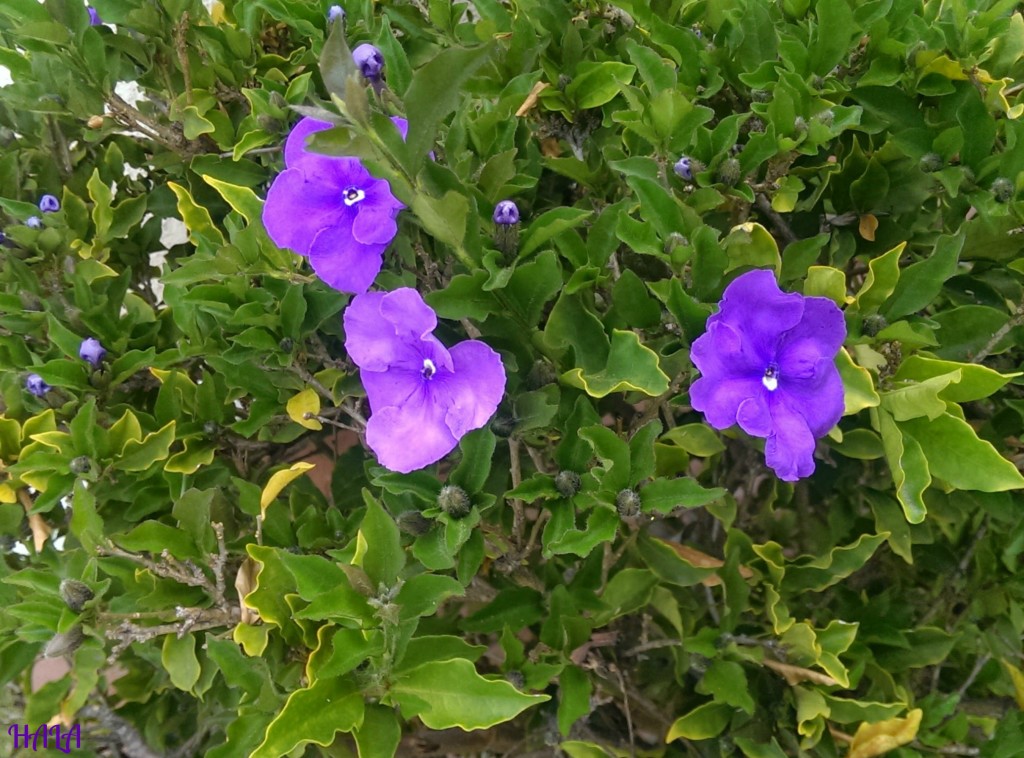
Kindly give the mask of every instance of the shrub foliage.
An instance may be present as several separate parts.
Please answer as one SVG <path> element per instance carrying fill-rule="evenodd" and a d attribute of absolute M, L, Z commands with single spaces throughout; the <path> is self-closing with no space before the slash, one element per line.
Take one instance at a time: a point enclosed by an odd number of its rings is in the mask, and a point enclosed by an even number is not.
<path fill-rule="evenodd" d="M 348 0 L 344 20 L 315 0 L 93 0 L 100 26 L 78 0 L 0 0 L 0 61 L 14 80 L 0 90 L 0 208 L 5 236 L 0 267 L 0 674 L 4 723 L 83 725 L 82 755 L 410 755 L 729 756 L 1018 755 L 1024 730 L 1022 436 L 1024 98 L 1024 19 L 1013 0 L 573 0 Z M 438 464 L 405 475 L 383 469 L 362 441 L 368 409 L 357 368 L 345 353 L 342 314 L 351 297 L 325 286 L 303 258 L 273 245 L 260 220 L 268 185 L 282 167 L 281 144 L 300 113 L 336 123 L 311 141 L 317 151 L 358 157 L 406 206 L 374 289 L 416 288 L 437 312 L 442 343 L 478 338 L 500 353 L 508 379 L 498 414 Z M 846 413 L 816 448 L 813 476 L 786 483 L 765 466 L 762 439 L 712 427 L 690 406 L 691 350 L 729 282 L 752 268 L 772 270 L 784 290 L 832 299 L 843 311 L 848 335 L 837 358 Z M 384 82 L 364 81 L 348 51 L 367 41 L 384 53 Z M 69 672 L 33 691 L 30 671 L 41 654 L 65 658 Z M 506 198 L 518 204 L 520 223 L 496 228 L 491 213 Z M 108 351 L 97 361 L 79 356 L 87 337 Z M 392 128 L 391 115 L 409 119 L 407 142 Z"/>

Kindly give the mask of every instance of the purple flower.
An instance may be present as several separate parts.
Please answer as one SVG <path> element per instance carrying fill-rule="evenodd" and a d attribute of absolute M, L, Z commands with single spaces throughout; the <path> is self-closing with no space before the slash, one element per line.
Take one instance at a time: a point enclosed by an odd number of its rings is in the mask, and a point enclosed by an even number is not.
<path fill-rule="evenodd" d="M 384 467 L 404 474 L 428 465 L 448 454 L 467 432 L 484 426 L 494 413 L 504 392 L 506 377 L 500 356 L 482 341 L 466 340 L 447 350 L 432 333 L 438 323 L 435 313 L 414 289 L 401 288 L 391 292 L 377 292 L 355 296 L 344 314 L 347 352 L 360 369 L 362 383 L 366 390 L 372 414 L 366 428 L 366 441 Z"/>
<path fill-rule="evenodd" d="M 46 383 L 41 376 L 35 373 L 32 373 L 27 376 L 25 384 L 26 389 L 32 394 L 38 397 L 42 397 L 53 388 Z"/>
<path fill-rule="evenodd" d="M 691 403 L 715 429 L 725 429 L 737 423 L 747 434 L 768 439 L 765 448 L 766 462 L 782 480 L 791 481 L 813 474 L 815 439 L 825 435 L 839 420 L 844 409 L 843 384 L 833 360 L 847 335 L 842 311 L 829 299 L 781 292 L 771 271 L 754 270 L 737 277 L 725 290 L 719 311 L 708 319 L 706 332 L 692 344 L 691 359 L 702 375 L 690 388 Z"/>
<path fill-rule="evenodd" d="M 102 25 L 103 22 L 95 8 L 89 7 L 88 12 L 90 20 L 90 25 Z"/>
<path fill-rule="evenodd" d="M 99 366 L 103 358 L 107 351 L 96 338 L 90 337 L 82 341 L 79 351 L 80 358 L 86 361 L 95 368 Z"/>
<path fill-rule="evenodd" d="M 688 156 L 683 156 L 674 164 L 673 168 L 674 172 L 683 180 L 689 182 L 693 182 L 692 161 Z"/>
<path fill-rule="evenodd" d="M 263 212 L 263 221 L 270 238 L 279 246 L 309 257 L 313 269 L 322 280 L 340 292 L 365 293 L 381 270 L 383 252 L 397 233 L 396 217 L 404 205 L 392 195 L 388 181 L 373 178 L 357 158 L 324 155 L 306 150 L 305 139 L 313 133 L 334 127 L 331 123 L 304 117 L 292 130 L 287 139 L 284 152 L 286 169 L 275 178 L 269 190 Z M 408 129 L 405 119 L 392 118 L 404 139 Z"/>
<path fill-rule="evenodd" d="M 43 212 L 57 212 L 60 208 L 60 203 L 57 197 L 51 194 L 44 194 L 40 199 L 38 203 L 39 209 Z"/>
<path fill-rule="evenodd" d="M 496 206 L 493 215 L 493 220 L 495 224 L 502 225 L 510 225 L 517 224 L 520 219 L 520 212 L 515 202 L 508 200 L 502 200 Z"/>
<path fill-rule="evenodd" d="M 340 18 L 343 22 L 346 17 L 346 13 L 340 5 L 333 5 L 328 8 L 327 16 L 328 22 L 332 23 Z"/>
<path fill-rule="evenodd" d="M 382 74 L 385 62 L 383 55 L 379 49 L 373 45 L 368 43 L 363 43 L 356 47 L 352 53 L 353 59 L 356 65 L 364 77 L 371 82 L 379 82 Z"/>
<path fill-rule="evenodd" d="M 38 229 L 42 227 L 42 221 L 40 217 L 33 215 L 26 219 L 25 225 L 33 229 Z"/>

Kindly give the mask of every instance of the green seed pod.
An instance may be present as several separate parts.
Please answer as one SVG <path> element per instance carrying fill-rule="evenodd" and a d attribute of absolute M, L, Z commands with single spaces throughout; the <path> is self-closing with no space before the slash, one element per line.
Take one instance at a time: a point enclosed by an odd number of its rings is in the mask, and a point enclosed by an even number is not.
<path fill-rule="evenodd" d="M 934 152 L 929 152 L 922 156 L 919 162 L 919 167 L 922 172 L 931 173 L 938 171 L 943 167 L 943 161 L 940 155 Z"/>
<path fill-rule="evenodd" d="M 725 161 L 718 167 L 717 178 L 720 183 L 730 186 L 734 185 L 739 181 L 741 169 L 739 161 L 736 158 L 732 157 Z"/>
<path fill-rule="evenodd" d="M 43 653 L 44 657 L 53 658 L 73 654 L 80 646 L 84 640 L 85 636 L 81 626 L 78 624 L 65 633 L 59 633 L 53 636 L 44 648 Z"/>
<path fill-rule="evenodd" d="M 397 523 L 398 527 L 402 532 L 415 536 L 420 536 L 429 531 L 432 522 L 421 514 L 419 511 L 411 510 L 401 513 L 397 518 Z"/>
<path fill-rule="evenodd" d="M 581 478 L 576 472 L 568 470 L 562 470 L 556 475 L 554 483 L 556 489 L 563 498 L 571 498 L 581 490 Z"/>
<path fill-rule="evenodd" d="M 626 518 L 631 518 L 640 514 L 641 510 L 641 500 L 639 495 L 636 490 L 627 488 L 620 491 L 616 497 L 616 507 L 621 517 Z"/>
<path fill-rule="evenodd" d="M 451 485 L 446 485 L 441 490 L 438 496 L 437 505 L 446 513 L 451 517 L 457 519 L 464 517 L 468 514 L 471 506 L 470 498 L 464 490 L 457 486 Z"/>
<path fill-rule="evenodd" d="M 61 581 L 59 588 L 59 594 L 69 609 L 77 613 L 81 612 L 85 604 L 94 598 L 95 594 L 87 584 L 78 580 L 70 579 L 65 579 Z"/>
<path fill-rule="evenodd" d="M 993 182 L 991 188 L 997 202 L 1002 203 L 1006 203 L 1013 199 L 1015 192 L 1015 187 L 1013 181 L 1005 177 L 998 177 Z"/>

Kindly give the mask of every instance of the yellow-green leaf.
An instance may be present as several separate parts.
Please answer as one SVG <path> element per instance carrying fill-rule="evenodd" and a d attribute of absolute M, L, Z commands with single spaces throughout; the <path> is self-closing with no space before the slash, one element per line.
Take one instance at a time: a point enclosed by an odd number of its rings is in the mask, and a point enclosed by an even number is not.
<path fill-rule="evenodd" d="M 194 634 L 189 633 L 180 638 L 175 634 L 169 634 L 165 636 L 161 654 L 161 662 L 170 675 L 171 683 L 177 688 L 187 692 L 191 690 L 199 679 L 201 668 L 195 652 L 196 642 Z"/>
<path fill-rule="evenodd" d="M 252 754 L 250 758 L 278 758 L 290 753 L 299 746 L 312 743 L 325 747 L 333 743 L 337 732 L 350 732 L 360 727 L 363 721 L 365 705 L 362 694 L 348 678 L 329 678 L 319 680 L 310 687 L 292 692 L 283 709 L 268 727 L 263 741 Z"/>
<path fill-rule="evenodd" d="M 698 707 L 689 713 L 677 719 L 671 726 L 666 738 L 666 743 L 681 738 L 695 740 L 709 739 L 716 736 L 722 732 L 729 722 L 735 710 L 732 706 L 712 701 Z"/>
<path fill-rule="evenodd" d="M 913 741 L 916 737 L 923 713 L 922 709 L 912 709 L 905 718 L 895 718 L 871 724 L 862 723 L 855 734 L 846 758 L 872 758 Z"/>
<path fill-rule="evenodd" d="M 287 403 L 286 410 L 291 419 L 307 429 L 316 430 L 322 429 L 322 423 L 313 418 L 308 418 L 306 414 L 319 415 L 321 405 L 318 393 L 310 387 L 293 396 Z"/>
<path fill-rule="evenodd" d="M 855 364 L 845 348 L 841 348 L 836 358 L 836 364 L 843 382 L 844 390 L 844 415 L 850 415 L 867 408 L 878 406 L 880 402 L 880 397 L 875 389 L 873 379 L 869 371 L 862 367 Z"/>
<path fill-rule="evenodd" d="M 305 462 L 297 462 L 287 469 L 280 470 L 273 474 L 263 490 L 260 501 L 261 515 L 265 515 L 266 509 L 287 485 L 304 473 L 312 469 L 316 465 Z"/>

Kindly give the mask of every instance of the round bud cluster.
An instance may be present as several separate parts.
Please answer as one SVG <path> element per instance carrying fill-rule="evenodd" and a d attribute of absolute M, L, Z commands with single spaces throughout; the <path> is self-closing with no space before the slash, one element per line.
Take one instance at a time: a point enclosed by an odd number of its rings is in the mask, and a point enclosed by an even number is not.
<path fill-rule="evenodd" d="M 818 121 L 826 126 L 831 127 L 834 122 L 834 113 L 832 109 L 827 109 L 816 115 Z"/>
<path fill-rule="evenodd" d="M 92 467 L 90 460 L 87 456 L 79 456 L 70 461 L 69 468 L 72 473 L 76 475 L 83 475 L 89 473 Z"/>
<path fill-rule="evenodd" d="M 568 470 L 561 470 L 556 476 L 554 482 L 555 487 L 559 494 L 564 498 L 570 498 L 577 494 L 580 490 L 582 485 L 581 478 L 576 472 Z"/>
<path fill-rule="evenodd" d="M 517 689 L 522 690 L 526 683 L 524 674 L 518 670 L 510 670 L 505 675 L 505 679 Z"/>
<path fill-rule="evenodd" d="M 59 588 L 59 594 L 69 609 L 76 613 L 81 612 L 87 602 L 94 598 L 95 594 L 91 588 L 86 584 L 78 580 L 70 579 L 65 579 L 61 581 Z"/>
<path fill-rule="evenodd" d="M 938 171 L 943 167 L 943 161 L 940 155 L 934 152 L 929 152 L 922 156 L 919 162 L 919 167 L 922 172 L 931 173 Z"/>
<path fill-rule="evenodd" d="M 641 510 L 641 500 L 639 495 L 636 490 L 627 488 L 620 491 L 616 497 L 616 507 L 620 516 L 624 518 L 632 518 L 640 514 Z"/>
<path fill-rule="evenodd" d="M 805 133 L 808 129 L 808 125 L 805 119 L 801 116 L 797 116 L 794 121 L 794 130 L 798 133 Z"/>
<path fill-rule="evenodd" d="M 764 103 L 771 101 L 771 94 L 768 90 L 760 89 L 755 89 L 751 91 L 751 99 L 753 102 Z"/>
<path fill-rule="evenodd" d="M 730 186 L 737 184 L 740 178 L 741 169 L 739 161 L 735 157 L 731 157 L 726 160 L 718 167 L 717 178 L 720 183 Z"/>
<path fill-rule="evenodd" d="M 469 497 L 465 491 L 459 487 L 454 485 L 445 485 L 441 490 L 438 496 L 437 505 L 452 518 L 459 519 L 467 515 L 471 506 L 471 502 Z"/>
<path fill-rule="evenodd" d="M 509 438 L 515 430 L 519 420 L 507 413 L 503 412 L 497 412 L 492 419 L 489 426 L 492 432 L 497 436 L 504 439 Z"/>
<path fill-rule="evenodd" d="M 993 182 L 991 188 L 997 202 L 1002 203 L 1007 203 L 1012 200 L 1015 194 L 1015 187 L 1013 181 L 1005 177 L 998 177 Z"/>

